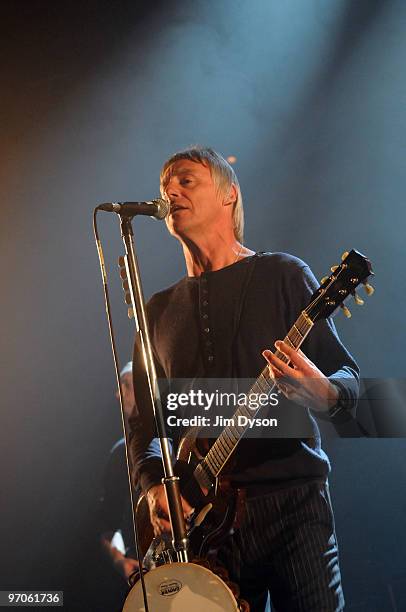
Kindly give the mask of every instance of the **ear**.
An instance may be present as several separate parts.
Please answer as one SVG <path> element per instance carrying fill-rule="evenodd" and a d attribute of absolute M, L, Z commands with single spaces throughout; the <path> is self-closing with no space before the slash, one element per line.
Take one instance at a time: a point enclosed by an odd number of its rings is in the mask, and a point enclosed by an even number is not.
<path fill-rule="evenodd" d="M 236 185 L 232 183 L 228 192 L 225 196 L 224 199 L 223 204 L 224 206 L 228 206 L 236 203 L 238 195 L 238 191 Z"/>

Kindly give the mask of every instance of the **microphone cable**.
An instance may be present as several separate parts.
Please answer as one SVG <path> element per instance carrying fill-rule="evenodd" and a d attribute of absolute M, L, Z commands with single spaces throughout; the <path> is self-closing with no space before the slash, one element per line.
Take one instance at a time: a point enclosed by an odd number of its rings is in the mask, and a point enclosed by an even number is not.
<path fill-rule="evenodd" d="M 149 612 L 141 555 L 139 544 L 139 540 L 137 526 L 134 509 L 134 500 L 130 466 L 130 459 L 127 442 L 127 433 L 124 415 L 124 407 L 120 375 L 120 369 L 118 359 L 112 319 L 108 284 L 103 252 L 97 225 L 97 218 L 98 208 L 96 207 L 93 212 L 93 229 L 96 245 L 102 278 L 105 305 L 112 351 L 115 371 L 117 381 L 123 430 L 124 434 L 126 459 L 132 514 L 136 552 L 139 565 L 139 571 L 142 588 L 145 612 Z M 128 586 L 133 586 L 130 582 Z"/>

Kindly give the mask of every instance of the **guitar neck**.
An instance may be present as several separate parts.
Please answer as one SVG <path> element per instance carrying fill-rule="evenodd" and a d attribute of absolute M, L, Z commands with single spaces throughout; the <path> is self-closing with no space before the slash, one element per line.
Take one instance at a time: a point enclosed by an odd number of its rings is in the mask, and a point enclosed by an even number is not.
<path fill-rule="evenodd" d="M 205 457 L 196 468 L 194 473 L 195 477 L 201 485 L 207 487 L 212 484 L 214 479 L 217 478 L 241 439 L 247 430 L 248 426 L 239 426 L 239 416 L 244 416 L 253 419 L 260 409 L 260 407 L 255 410 L 250 409 L 250 397 L 265 393 L 269 395 L 275 387 L 273 380 L 270 375 L 268 365 L 262 371 L 248 392 L 246 403 L 238 407 L 232 418 L 233 425 L 226 426 Z M 296 350 L 298 349 L 312 328 L 313 322 L 305 312 L 304 310 L 294 324 L 285 338 L 284 341 Z M 289 359 L 278 350 L 274 354 L 286 363 L 289 363 Z"/>

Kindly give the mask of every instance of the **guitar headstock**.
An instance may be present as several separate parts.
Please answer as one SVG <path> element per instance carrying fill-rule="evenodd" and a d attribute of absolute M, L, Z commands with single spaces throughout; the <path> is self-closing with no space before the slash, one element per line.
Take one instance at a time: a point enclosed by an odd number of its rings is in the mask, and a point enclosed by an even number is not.
<path fill-rule="evenodd" d="M 313 322 L 331 316 L 341 306 L 345 315 L 350 318 L 351 313 L 344 303 L 349 297 L 353 297 L 357 305 L 361 305 L 365 302 L 356 292 L 357 287 L 362 283 L 367 295 L 372 295 L 374 289 L 368 282 L 369 277 L 373 275 L 371 262 L 363 255 L 356 250 L 352 250 L 343 254 L 341 264 L 331 267 L 332 274 L 322 279 L 321 284 L 317 291 L 313 294 L 309 306 L 305 309 L 306 313 Z"/>

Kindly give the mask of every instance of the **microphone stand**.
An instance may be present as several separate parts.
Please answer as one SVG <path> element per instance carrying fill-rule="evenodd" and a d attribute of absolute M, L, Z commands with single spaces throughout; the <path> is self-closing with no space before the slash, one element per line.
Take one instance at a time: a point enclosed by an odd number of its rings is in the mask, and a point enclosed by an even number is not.
<path fill-rule="evenodd" d="M 132 217 L 119 214 L 120 220 L 121 234 L 125 249 L 125 260 L 129 289 L 134 313 L 134 317 L 139 343 L 142 353 L 154 414 L 155 421 L 161 449 L 164 474 L 162 481 L 164 485 L 168 503 L 173 545 L 178 562 L 188 562 L 188 539 L 181 501 L 179 481 L 179 477 L 174 474 L 168 437 L 167 438 L 163 412 L 148 327 L 138 262 L 133 239 L 134 234 L 131 222 Z"/>

